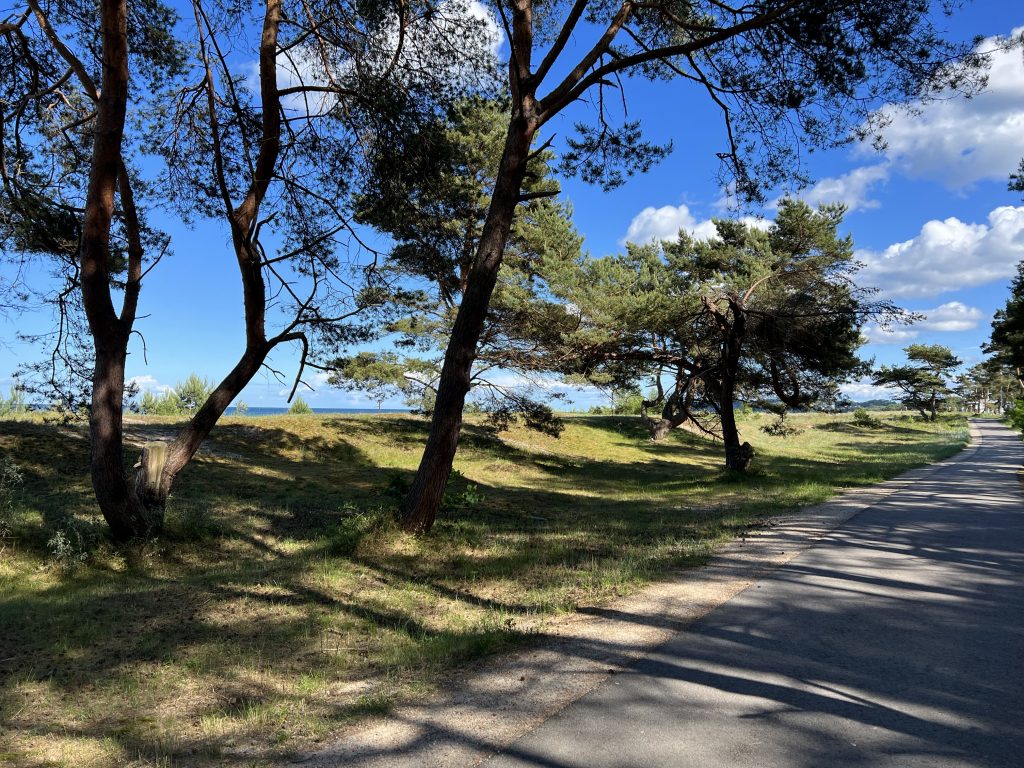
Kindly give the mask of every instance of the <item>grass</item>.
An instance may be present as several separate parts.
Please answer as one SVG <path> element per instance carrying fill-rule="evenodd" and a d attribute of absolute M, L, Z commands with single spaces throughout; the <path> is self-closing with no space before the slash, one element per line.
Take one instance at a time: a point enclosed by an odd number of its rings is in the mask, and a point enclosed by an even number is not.
<path fill-rule="evenodd" d="M 117 549 L 105 540 L 85 472 L 87 437 L 83 429 L 21 419 L 0 424 L 0 451 L 18 463 L 25 478 L 16 495 L 12 535 L 0 542 L 0 763 L 21 767 L 247 765 L 286 756 L 431 689 L 441 673 L 524 641 L 552 617 L 629 592 L 674 568 L 702 563 L 717 545 L 762 517 L 824 500 L 840 487 L 871 483 L 955 452 L 967 442 L 963 419 L 928 424 L 890 413 L 876 429 L 855 427 L 846 416 L 791 416 L 802 433 L 788 438 L 771 438 L 757 429 L 771 417 L 754 414 L 742 421 L 744 436 L 757 446 L 756 470 L 744 478 L 723 475 L 721 447 L 681 432 L 651 444 L 636 417 L 574 416 L 560 440 L 517 430 L 497 437 L 471 422 L 464 433 L 447 508 L 431 535 L 418 539 L 401 534 L 390 524 L 390 510 L 412 475 L 425 437 L 424 422 L 404 416 L 291 416 L 227 419 L 176 485 L 163 538 L 143 545 Z M 134 445 L 168 434 L 170 425 L 149 418 L 129 427 Z"/>

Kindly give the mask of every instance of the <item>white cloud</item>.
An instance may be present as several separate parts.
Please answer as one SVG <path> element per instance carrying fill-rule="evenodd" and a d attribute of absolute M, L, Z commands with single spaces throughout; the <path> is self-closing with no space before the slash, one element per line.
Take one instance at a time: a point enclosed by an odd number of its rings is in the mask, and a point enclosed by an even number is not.
<path fill-rule="evenodd" d="M 864 286 L 879 287 L 886 296 L 925 297 L 1005 279 L 1015 274 L 1015 265 L 1024 258 L 1024 207 L 1002 206 L 989 213 L 987 225 L 966 223 L 954 217 L 927 222 L 915 238 L 891 245 L 882 251 L 861 250 L 855 255 L 865 266 L 858 275 L 857 282 Z"/>
<path fill-rule="evenodd" d="M 171 390 L 173 386 L 161 383 L 151 375 L 131 376 L 126 382 L 127 386 L 135 385 L 138 389 L 140 394 L 147 391 L 156 395 L 161 395 Z"/>
<path fill-rule="evenodd" d="M 891 344 L 904 345 L 916 339 L 918 335 L 917 331 L 892 326 L 885 327 L 872 323 L 865 326 L 861 332 L 868 343 L 875 344 Z"/>
<path fill-rule="evenodd" d="M 840 391 L 845 395 L 855 402 L 861 402 L 870 400 L 885 399 L 892 399 L 896 396 L 891 388 L 876 386 L 870 383 L 870 380 L 861 380 L 863 381 L 852 383 L 848 383 L 840 385 Z"/>
<path fill-rule="evenodd" d="M 717 232 L 713 222 L 709 220 L 699 221 L 693 215 L 687 205 L 681 204 L 677 206 L 668 205 L 657 208 L 650 206 L 644 209 L 632 219 L 624 239 L 620 243 L 646 244 L 663 240 L 674 240 L 682 229 L 698 238 L 704 239 L 714 237 Z"/>
<path fill-rule="evenodd" d="M 619 243 L 646 244 L 666 240 L 676 240 L 681 229 L 698 239 L 711 239 L 717 237 L 717 228 L 711 219 L 698 220 L 692 213 L 687 205 L 681 204 L 677 206 L 668 205 L 657 208 L 650 206 L 644 209 L 632 219 L 625 236 Z M 746 216 L 739 220 L 751 227 L 766 229 L 771 226 L 771 221 L 760 217 Z"/>
<path fill-rule="evenodd" d="M 987 86 L 983 92 L 969 99 L 954 94 L 924 103 L 918 102 L 905 106 L 887 105 L 877 115 L 889 123 L 882 131 L 886 157 L 903 174 L 911 177 L 937 180 L 952 189 L 961 189 L 983 179 L 1005 180 L 1024 154 L 1024 61 L 1019 48 L 1005 49 L 999 47 L 1006 39 L 990 38 L 980 43 L 979 50 L 992 52 Z M 1019 35 L 1024 28 L 1012 31 L 1011 36 Z"/>
<path fill-rule="evenodd" d="M 885 162 L 871 166 L 863 166 L 837 177 L 829 177 L 822 179 L 809 189 L 794 196 L 813 206 L 831 203 L 842 203 L 851 211 L 879 208 L 880 202 L 869 197 L 871 188 L 889 178 L 890 164 Z M 769 206 L 775 209 L 778 205 L 779 199 Z"/>
<path fill-rule="evenodd" d="M 928 330 L 950 332 L 957 332 L 971 330 L 977 327 L 984 316 L 980 309 L 968 306 L 958 301 L 951 301 L 933 309 L 921 311 L 925 316 L 924 320 L 917 324 L 917 327 Z"/>
<path fill-rule="evenodd" d="M 497 59 L 500 47 L 504 42 L 506 37 L 493 12 L 483 3 L 478 0 L 470 0 L 466 10 L 468 16 L 483 22 L 485 39 L 487 45 L 493 58 Z"/>

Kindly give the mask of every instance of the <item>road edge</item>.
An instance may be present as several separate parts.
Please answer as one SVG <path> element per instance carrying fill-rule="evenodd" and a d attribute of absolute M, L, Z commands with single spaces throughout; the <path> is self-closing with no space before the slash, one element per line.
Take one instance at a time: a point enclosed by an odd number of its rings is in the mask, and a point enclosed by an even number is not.
<path fill-rule="evenodd" d="M 787 563 L 851 519 L 948 464 L 969 459 L 981 446 L 981 433 L 973 419 L 969 422 L 970 443 L 953 456 L 906 472 L 875 485 L 843 490 L 834 499 L 790 514 L 765 518 L 763 526 L 721 547 L 704 567 L 677 571 L 627 597 L 600 606 L 584 607 L 565 619 L 542 626 L 530 647 L 484 660 L 446 678 L 446 691 L 414 704 L 399 706 L 388 716 L 357 728 L 328 746 L 289 763 L 307 767 L 348 766 L 366 768 L 443 768 L 478 765 L 621 671 L 651 653 L 677 633 L 725 603 L 771 571 Z"/>

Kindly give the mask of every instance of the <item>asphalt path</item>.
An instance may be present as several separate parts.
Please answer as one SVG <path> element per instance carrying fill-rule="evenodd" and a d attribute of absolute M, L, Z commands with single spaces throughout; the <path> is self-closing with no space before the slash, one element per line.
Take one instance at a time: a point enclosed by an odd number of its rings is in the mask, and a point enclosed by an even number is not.
<path fill-rule="evenodd" d="M 489 768 L 688 768 L 822 768 L 830 766 L 983 767 L 1024 767 L 1024 498 L 1018 472 L 1024 460 L 1024 444 L 1002 424 L 978 420 L 975 447 L 861 513 L 790 562 L 689 627 L 631 669 L 616 675 L 483 764 Z"/>

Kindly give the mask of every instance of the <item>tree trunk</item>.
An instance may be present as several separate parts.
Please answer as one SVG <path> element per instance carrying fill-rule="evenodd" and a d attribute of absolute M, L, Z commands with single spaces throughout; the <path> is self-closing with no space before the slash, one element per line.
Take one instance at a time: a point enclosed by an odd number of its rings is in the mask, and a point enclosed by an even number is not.
<path fill-rule="evenodd" d="M 129 71 L 128 61 L 127 10 L 125 0 L 102 0 L 99 7 L 102 45 L 102 83 L 96 109 L 94 141 L 79 253 L 82 297 L 95 352 L 90 421 L 91 452 L 90 469 L 93 488 L 102 513 L 116 539 L 125 539 L 147 535 L 160 528 L 161 518 L 150 514 L 141 503 L 126 475 L 123 462 L 123 431 L 122 420 L 125 361 L 133 317 L 131 313 L 120 319 L 115 312 L 110 291 L 109 246 L 116 190 L 122 167 L 121 148 L 127 106 Z"/>
<path fill-rule="evenodd" d="M 536 128 L 535 123 L 525 117 L 521 108 L 511 119 L 492 198 L 477 250 L 476 257 L 452 330 L 439 381 L 429 436 L 413 483 L 399 510 L 399 523 L 404 530 L 419 534 L 428 532 L 436 519 L 456 452 L 460 433 L 465 398 L 470 388 L 471 370 L 511 228 L 525 173 L 530 146 Z"/>
<path fill-rule="evenodd" d="M 745 472 L 751 462 L 740 442 L 734 407 L 735 387 L 731 375 L 725 375 L 722 380 L 721 393 L 720 416 L 725 453 L 725 466 L 728 471 Z"/>
<path fill-rule="evenodd" d="M 654 442 L 660 441 L 669 435 L 674 428 L 679 426 L 671 420 L 666 418 L 658 419 L 647 419 L 645 423 L 651 436 L 651 440 Z"/>
<path fill-rule="evenodd" d="M 734 409 L 736 381 L 740 361 L 742 344 L 745 336 L 745 309 L 737 299 L 730 298 L 729 303 L 732 319 L 728 326 L 722 350 L 722 372 L 720 394 L 720 413 L 725 451 L 725 466 L 727 471 L 746 472 L 753 458 L 753 450 L 749 443 L 740 444 Z"/>
<path fill-rule="evenodd" d="M 141 500 L 154 515 L 164 508 L 177 474 L 189 463 L 226 409 L 257 373 L 271 350 L 279 343 L 304 338 L 301 332 L 285 332 L 269 340 L 266 336 L 266 285 L 264 281 L 260 251 L 253 241 L 253 228 L 274 173 L 279 156 L 282 119 L 277 79 L 278 35 L 283 12 L 281 0 L 266 0 L 260 47 L 259 67 L 262 114 L 261 141 L 246 196 L 236 209 L 231 208 L 228 187 L 222 182 L 221 191 L 225 204 L 225 214 L 231 227 L 233 247 L 242 283 L 246 339 L 246 348 L 236 364 L 166 449 L 165 459 L 157 477 L 152 477 L 145 461 L 140 463 L 137 485 L 144 490 Z M 212 92 L 209 91 L 211 134 L 219 132 Z"/>
<path fill-rule="evenodd" d="M 137 478 L 137 485 L 147 488 L 141 499 L 152 515 L 161 515 L 177 475 L 190 461 L 232 401 L 258 372 L 272 346 L 269 342 L 260 347 L 246 351 L 232 370 L 211 394 L 188 423 L 167 447 L 164 462 L 158 476 L 150 479 L 145 462 L 141 462 Z"/>
<path fill-rule="evenodd" d="M 93 486 L 97 501 L 115 539 L 122 540 L 152 535 L 161 531 L 163 520 L 162 510 L 149 510 L 141 502 L 125 472 L 123 450 L 123 406 L 124 374 L 127 340 L 116 339 L 97 340 L 90 418 L 91 456 L 90 468 Z"/>

